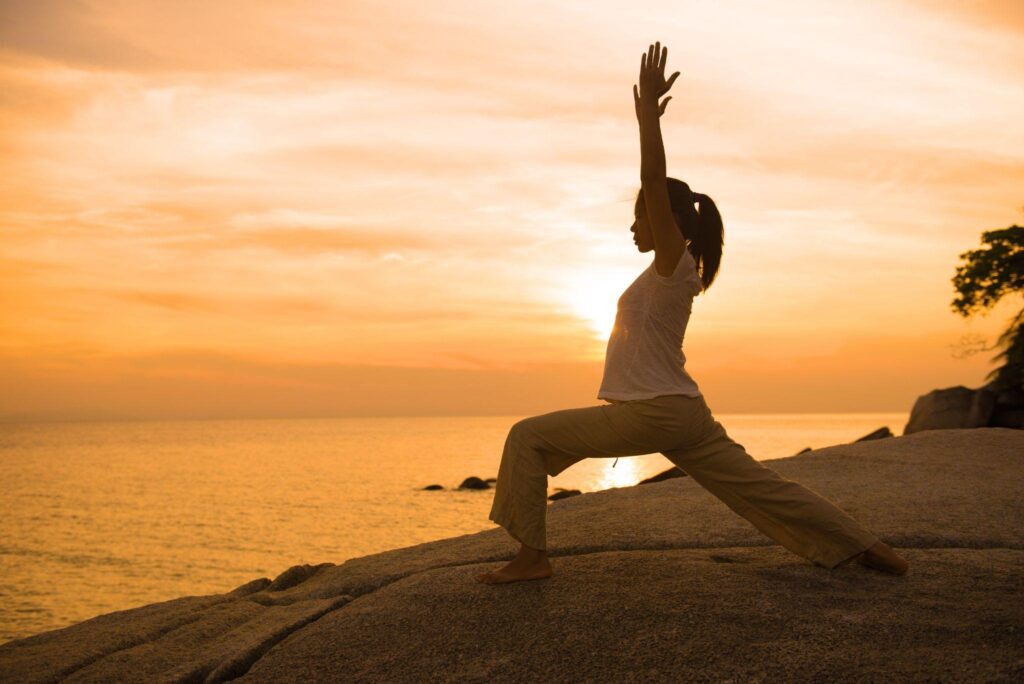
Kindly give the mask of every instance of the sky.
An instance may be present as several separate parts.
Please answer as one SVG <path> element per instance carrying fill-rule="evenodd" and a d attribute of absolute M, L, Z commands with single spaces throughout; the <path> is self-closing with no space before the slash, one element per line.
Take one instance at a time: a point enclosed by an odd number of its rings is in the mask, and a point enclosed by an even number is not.
<path fill-rule="evenodd" d="M 680 70 L 662 124 L 668 173 L 715 200 L 724 220 L 725 250 L 716 283 L 696 300 L 684 343 L 686 365 L 715 413 L 908 412 L 916 397 L 938 387 L 982 385 L 995 352 L 966 353 L 994 342 L 1020 301 L 965 320 L 950 309 L 958 254 L 978 247 L 981 232 L 1024 222 L 1024 3 L 903 0 L 716 2 L 341 2 L 290 0 L 0 0 L 0 420 L 291 417 L 391 415 L 525 415 L 600 403 L 596 397 L 617 297 L 654 256 L 636 252 L 630 230 L 641 161 L 632 93 L 642 54 L 657 40 L 668 47 L 667 74 Z"/>

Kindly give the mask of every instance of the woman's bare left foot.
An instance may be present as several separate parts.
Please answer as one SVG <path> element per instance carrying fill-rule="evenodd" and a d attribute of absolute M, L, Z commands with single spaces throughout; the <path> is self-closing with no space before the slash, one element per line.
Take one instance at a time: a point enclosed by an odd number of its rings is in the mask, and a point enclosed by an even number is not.
<path fill-rule="evenodd" d="M 858 563 L 867 567 L 897 575 L 905 575 L 909 568 L 907 561 L 900 556 L 889 546 L 879 541 L 857 557 Z"/>
<path fill-rule="evenodd" d="M 527 580 L 543 579 L 552 576 L 552 569 L 546 555 L 536 560 L 529 560 L 517 558 L 500 569 L 476 575 L 478 581 L 488 584 L 496 584 Z"/>

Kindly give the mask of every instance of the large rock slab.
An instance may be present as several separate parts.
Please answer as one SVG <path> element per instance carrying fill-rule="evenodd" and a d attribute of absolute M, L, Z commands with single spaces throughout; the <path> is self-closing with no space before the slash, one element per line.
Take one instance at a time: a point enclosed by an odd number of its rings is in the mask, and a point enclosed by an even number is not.
<path fill-rule="evenodd" d="M 418 572 L 334 611 L 271 650 L 238 682 L 293 682 L 328 681 L 433 682 L 804 681 L 841 682 L 928 680 L 953 681 L 991 681 L 1024 673 L 1024 610 L 1007 600 L 1021 590 L 1024 550 L 911 549 L 906 553 L 914 574 L 899 579 L 854 566 L 823 572 L 778 547 L 612 551 L 560 557 L 555 562 L 555 575 L 548 580 L 493 587 L 476 583 L 472 577 L 486 567 L 474 564 Z"/>
<path fill-rule="evenodd" d="M 852 564 L 828 571 L 783 550 L 688 478 L 586 494 L 551 503 L 548 521 L 549 551 L 556 576 L 544 581 L 494 586 L 475 583 L 473 575 L 512 556 L 516 546 L 500 527 L 349 560 L 339 565 L 295 566 L 273 581 L 262 577 L 223 595 L 184 598 L 100 616 L 72 626 L 0 645 L 0 681 L 193 681 L 330 679 L 408 681 L 428 679 L 472 681 L 539 676 L 546 679 L 765 680 L 781 678 L 1010 680 L 1024 673 L 1024 602 L 1019 601 L 1024 555 L 1024 433 L 1007 428 L 926 431 L 903 437 L 841 445 L 771 462 L 771 467 L 830 498 L 889 543 L 902 548 L 912 567 L 908 577 L 889 577 Z"/>

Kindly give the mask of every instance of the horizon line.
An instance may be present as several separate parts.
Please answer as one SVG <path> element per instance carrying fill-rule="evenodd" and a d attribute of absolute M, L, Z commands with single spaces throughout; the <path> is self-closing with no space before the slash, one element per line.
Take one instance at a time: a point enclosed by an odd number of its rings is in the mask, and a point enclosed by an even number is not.
<path fill-rule="evenodd" d="M 297 416 L 237 416 L 223 417 L 213 416 L 191 417 L 116 417 L 94 418 L 34 418 L 0 417 L 0 425 L 40 423 L 41 424 L 121 422 L 177 422 L 285 420 L 348 420 L 381 419 L 438 418 L 496 418 L 501 417 L 516 418 L 526 415 L 543 415 L 541 414 L 517 414 L 505 413 L 483 414 L 418 414 L 359 415 Z M 881 410 L 877 411 L 831 411 L 809 412 L 804 411 L 750 412 L 743 411 L 727 412 L 717 412 L 715 416 L 845 416 L 856 415 L 860 416 L 905 414 L 909 416 L 910 411 L 902 410 Z"/>

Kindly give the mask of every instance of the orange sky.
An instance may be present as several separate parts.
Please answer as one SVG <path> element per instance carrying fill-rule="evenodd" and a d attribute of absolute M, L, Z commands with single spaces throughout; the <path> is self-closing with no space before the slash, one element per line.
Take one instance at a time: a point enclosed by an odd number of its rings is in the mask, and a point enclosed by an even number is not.
<path fill-rule="evenodd" d="M 685 345 L 689 369 L 716 412 L 903 411 L 933 387 L 982 384 L 992 352 L 958 359 L 953 350 L 965 334 L 994 341 L 1014 309 L 1008 302 L 987 316 L 964 321 L 949 309 L 957 254 L 977 246 L 981 231 L 1021 223 L 1024 190 L 1024 5 L 1018 1 L 961 3 L 885 0 L 821 2 L 355 2 L 3 0 L 0 19 L 0 419 L 35 418 L 302 416 L 422 414 L 523 414 L 596 403 L 605 343 L 619 293 L 650 262 L 631 242 L 632 202 L 639 184 L 639 143 L 631 93 L 643 51 L 657 39 L 669 47 L 668 71 L 680 70 L 663 123 L 668 172 L 716 199 L 727 231 L 722 269 L 710 292 L 696 299 Z"/>

